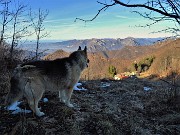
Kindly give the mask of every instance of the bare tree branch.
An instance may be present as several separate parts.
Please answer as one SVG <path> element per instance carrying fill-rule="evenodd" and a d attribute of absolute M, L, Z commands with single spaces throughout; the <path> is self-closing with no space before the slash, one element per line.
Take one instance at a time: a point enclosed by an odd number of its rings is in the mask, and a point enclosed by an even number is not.
<path fill-rule="evenodd" d="M 88 20 L 80 18 L 76 18 L 75 21 L 80 20 L 85 22 L 92 21 L 97 18 L 102 11 L 108 9 L 106 8 L 112 7 L 116 5 L 118 5 L 129 8 L 142 8 L 147 9 L 146 12 L 136 10 L 134 11 L 133 12 L 138 14 L 143 17 L 152 21 L 153 21 L 152 23 L 141 26 L 139 27 L 149 27 L 160 22 L 169 20 L 173 22 L 175 22 L 175 27 L 179 28 L 180 29 L 180 1 L 178 0 L 146 0 L 148 1 L 144 3 L 140 3 L 130 4 L 130 0 L 127 1 L 126 3 L 121 0 L 111 0 L 110 4 L 107 3 L 107 1 L 100 2 L 98 1 L 96 2 L 102 5 L 102 7 L 96 14 L 93 18 Z M 171 28 L 169 31 L 169 32 L 173 30 L 178 30 L 176 29 Z M 180 30 L 179 30 L 175 32 L 175 31 L 172 33 L 177 33 L 180 32 Z M 158 13 L 159 14 L 154 14 L 154 13 Z M 164 30 L 167 31 L 167 30 L 168 29 Z M 162 29 L 161 31 L 163 31 Z M 177 35 L 179 35 L 178 33 Z"/>
<path fill-rule="evenodd" d="M 2 15 L 2 20 L 1 25 L 2 23 L 2 29 L 0 35 L 1 33 L 0 40 L 0 45 L 2 46 L 4 42 L 5 37 L 4 36 L 7 25 L 8 24 L 12 21 L 13 17 L 12 17 L 10 12 L 9 9 L 9 5 L 10 1 L 6 1 L 0 4 L 4 5 L 3 6 L 3 10 L 1 12 L 0 10 L 1 17 Z"/>
<path fill-rule="evenodd" d="M 114 0 L 115 3 L 126 7 L 142 7 L 147 9 L 151 11 L 154 11 L 168 17 L 177 19 L 178 21 L 180 18 L 180 16 L 177 14 L 171 13 L 167 13 L 167 12 L 163 7 L 163 10 L 157 9 L 159 8 L 155 8 L 152 6 L 148 6 L 144 4 L 126 4 L 118 0 Z M 168 1 L 170 0 L 166 0 Z M 179 21 L 178 22 L 179 24 Z"/>
<path fill-rule="evenodd" d="M 36 59 L 37 61 L 39 54 L 38 56 L 39 52 L 38 54 L 39 49 L 40 39 L 41 39 L 48 36 L 48 33 L 47 32 L 43 33 L 42 33 L 45 29 L 44 25 L 43 24 L 43 23 L 47 16 L 49 12 L 48 10 L 43 11 L 43 10 L 39 8 L 38 13 L 39 14 L 32 13 L 31 8 L 30 11 L 29 16 L 31 21 L 33 25 L 34 31 L 36 35 Z"/>
<path fill-rule="evenodd" d="M 27 27 L 28 29 L 29 25 L 27 25 L 24 23 L 29 21 L 25 20 L 24 21 L 25 15 L 25 13 L 27 6 L 19 3 L 17 3 L 17 5 L 15 9 L 13 10 L 11 14 L 13 18 L 12 21 L 12 39 L 10 51 L 10 57 L 12 60 L 14 48 L 17 46 L 20 39 L 25 36 L 26 33 L 28 33 Z"/>
<path fill-rule="evenodd" d="M 78 21 L 76 20 L 80 20 L 86 22 L 87 22 L 95 20 L 102 11 L 105 10 L 110 7 L 115 5 L 116 3 L 111 4 L 107 4 L 99 2 L 97 3 L 104 5 L 100 10 L 98 10 L 97 14 L 91 19 L 87 20 L 80 18 L 76 18 L 74 22 Z"/>

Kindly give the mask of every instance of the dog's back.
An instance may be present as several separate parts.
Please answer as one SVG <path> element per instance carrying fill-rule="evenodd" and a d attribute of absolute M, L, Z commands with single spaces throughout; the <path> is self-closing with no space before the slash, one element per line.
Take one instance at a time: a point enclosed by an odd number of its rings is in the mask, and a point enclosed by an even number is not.
<path fill-rule="evenodd" d="M 36 67 L 36 71 L 37 70 L 41 71 L 41 74 L 45 75 L 50 76 L 57 73 L 61 76 L 65 76 L 67 74 L 66 69 L 66 64 L 69 63 L 69 59 L 68 57 L 66 58 L 58 59 L 51 61 L 43 61 L 45 60 L 39 61 L 35 61 L 27 63 L 22 64 L 21 67 L 25 66 L 26 65 L 32 65 Z"/>
<path fill-rule="evenodd" d="M 44 77 L 45 81 L 44 84 L 48 90 L 53 91 L 53 90 L 56 91 L 57 89 L 52 89 L 52 86 L 57 86 L 58 89 L 63 89 L 66 87 L 70 87 L 70 83 L 74 80 L 75 82 L 73 83 L 76 83 L 79 79 L 80 74 L 82 70 L 79 68 L 79 64 L 73 59 L 70 59 L 68 56 L 67 58 L 52 60 L 54 61 L 36 61 L 23 64 L 22 67 L 26 65 L 32 65 L 36 67 L 36 70 L 38 70 L 40 74 Z M 72 83 L 71 85 L 73 85 Z"/>

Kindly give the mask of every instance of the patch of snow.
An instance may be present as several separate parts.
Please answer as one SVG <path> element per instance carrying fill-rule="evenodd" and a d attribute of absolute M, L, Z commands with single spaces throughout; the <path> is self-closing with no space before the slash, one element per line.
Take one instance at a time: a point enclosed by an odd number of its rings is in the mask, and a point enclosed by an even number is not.
<path fill-rule="evenodd" d="M 82 85 L 82 83 L 77 83 L 74 87 L 73 89 L 79 91 L 86 90 L 88 89 L 86 89 L 82 87 L 83 88 L 79 88 L 77 87 Z"/>
<path fill-rule="evenodd" d="M 43 98 L 43 101 L 44 103 L 49 101 L 48 100 L 47 98 Z"/>
<path fill-rule="evenodd" d="M 110 83 L 103 83 L 102 81 L 101 87 L 105 88 L 103 87 L 109 87 L 110 85 Z"/>
<path fill-rule="evenodd" d="M 11 110 L 12 111 L 20 109 L 18 106 L 21 102 L 16 102 L 14 103 L 8 107 L 7 106 L 7 110 Z"/>
<path fill-rule="evenodd" d="M 16 114 L 24 112 L 22 113 L 31 113 L 32 111 L 31 110 L 27 110 L 21 109 L 19 107 L 19 109 L 12 112 L 12 114 Z"/>
<path fill-rule="evenodd" d="M 144 87 L 144 91 L 148 91 L 153 89 L 149 87 Z"/>
<path fill-rule="evenodd" d="M 8 107 L 7 106 L 7 110 L 13 111 L 12 114 L 17 114 L 22 112 L 25 113 L 29 113 L 33 112 L 30 110 L 25 110 L 18 107 L 18 105 L 22 102 L 16 102 L 14 103 Z"/>

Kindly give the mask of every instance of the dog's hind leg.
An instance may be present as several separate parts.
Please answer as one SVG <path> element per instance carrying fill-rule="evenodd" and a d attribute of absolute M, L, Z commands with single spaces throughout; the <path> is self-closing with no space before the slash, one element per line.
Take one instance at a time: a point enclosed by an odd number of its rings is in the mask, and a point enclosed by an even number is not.
<path fill-rule="evenodd" d="M 71 96 L 73 91 L 73 87 L 69 87 L 66 91 L 65 89 L 65 104 L 69 107 L 74 107 L 73 104 L 70 103 Z"/>
<path fill-rule="evenodd" d="M 10 90 L 7 96 L 6 97 L 5 105 L 9 106 L 20 99 L 21 98 L 23 94 L 22 90 L 19 86 L 19 80 L 17 78 L 13 77 L 12 77 L 10 81 L 11 85 Z"/>
<path fill-rule="evenodd" d="M 30 100 L 29 102 L 28 100 L 29 106 L 36 115 L 40 117 L 46 114 L 43 113 L 43 111 L 42 113 L 38 107 L 38 101 L 34 101 Z"/>
<path fill-rule="evenodd" d="M 44 113 L 40 111 L 40 109 L 38 107 L 39 100 L 41 99 L 44 92 L 44 90 L 38 90 L 39 88 L 37 84 L 33 81 L 31 81 L 27 83 L 25 87 L 25 95 L 28 101 L 29 106 L 36 115 L 39 116 L 39 117 L 44 115 Z"/>

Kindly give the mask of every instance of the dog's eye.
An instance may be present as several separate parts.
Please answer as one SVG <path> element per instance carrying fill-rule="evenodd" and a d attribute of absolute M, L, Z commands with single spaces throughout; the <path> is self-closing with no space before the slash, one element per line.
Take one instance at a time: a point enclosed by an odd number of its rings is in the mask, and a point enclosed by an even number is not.
<path fill-rule="evenodd" d="M 90 62 L 88 58 L 87 61 L 88 64 Z"/>

